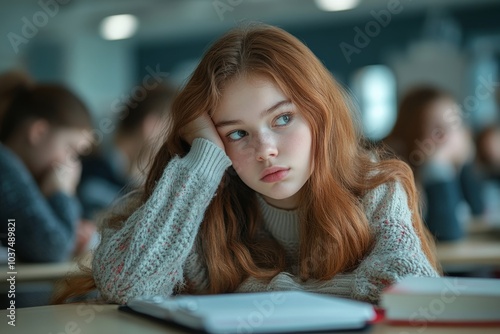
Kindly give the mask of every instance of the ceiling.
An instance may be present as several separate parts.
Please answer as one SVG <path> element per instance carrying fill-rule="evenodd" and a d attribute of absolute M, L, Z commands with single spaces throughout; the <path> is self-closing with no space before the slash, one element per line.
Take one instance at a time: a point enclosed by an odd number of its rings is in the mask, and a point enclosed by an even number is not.
<path fill-rule="evenodd" d="M 362 0 L 359 6 L 353 10 L 338 12 L 324 12 L 318 9 L 313 0 L 135 0 L 57 0 L 61 5 L 51 10 L 58 10 L 40 30 L 40 36 L 74 36 L 78 34 L 97 34 L 100 20 L 109 15 L 127 13 L 134 14 L 139 18 L 140 26 L 136 37 L 142 40 L 159 38 L 166 39 L 184 38 L 188 36 L 211 33 L 225 29 L 243 20 L 257 20 L 274 24 L 293 25 L 329 22 L 342 22 L 367 19 L 371 17 L 370 11 L 386 9 L 390 4 L 399 3 L 401 10 L 399 17 L 425 11 L 434 8 L 451 8 L 481 6 L 492 4 L 498 4 L 498 0 Z M 2 33 L 21 30 L 24 17 L 31 21 L 36 13 L 42 10 L 39 0 L 20 0 L 14 1 L 0 0 L 0 26 Z M 56 0 L 45 0 L 44 3 L 56 3 Z M 218 3 L 220 10 L 216 9 Z M 224 5 L 227 10 L 223 12 Z"/>

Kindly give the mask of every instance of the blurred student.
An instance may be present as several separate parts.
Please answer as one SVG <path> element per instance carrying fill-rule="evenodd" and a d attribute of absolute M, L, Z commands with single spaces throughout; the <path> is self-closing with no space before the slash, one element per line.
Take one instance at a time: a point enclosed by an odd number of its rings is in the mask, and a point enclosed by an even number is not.
<path fill-rule="evenodd" d="M 391 149 L 411 166 L 414 171 L 416 179 L 423 191 L 426 212 L 425 221 L 429 229 L 438 240 L 453 240 L 461 238 L 464 234 L 464 226 L 470 219 L 471 214 L 475 216 L 483 214 L 484 210 L 484 202 L 482 197 L 481 180 L 473 162 L 475 154 L 473 143 L 470 132 L 462 119 L 459 107 L 451 95 L 437 88 L 424 86 L 415 88 L 406 94 L 400 103 L 396 124 L 390 135 L 386 138 L 385 142 Z"/>
<path fill-rule="evenodd" d="M 487 127 L 480 131 L 476 137 L 477 161 L 485 181 L 484 183 L 485 211 L 485 221 L 494 224 L 500 224 L 500 208 L 498 204 L 500 201 L 500 124 L 495 124 Z"/>
<path fill-rule="evenodd" d="M 500 182 L 500 125 L 491 125 L 480 131 L 476 139 L 476 144 L 478 156 L 478 160 L 482 170 L 486 177 L 486 178 Z"/>
<path fill-rule="evenodd" d="M 82 161 L 82 178 L 77 192 L 84 210 L 84 216 L 89 219 L 94 219 L 98 213 L 109 206 L 117 197 L 142 185 L 144 181 L 147 164 L 161 143 L 160 139 L 170 112 L 171 102 L 175 92 L 170 86 L 160 85 L 155 88 L 147 91 L 146 97 L 140 101 L 132 99 L 126 102 L 119 114 L 120 120 L 111 144 L 102 148 L 94 147 L 94 154 L 85 157 Z"/>
<path fill-rule="evenodd" d="M 0 76 L 0 99 L 1 103 L 0 118 L 0 220 L 0 239 L 3 246 L 15 248 L 15 257 L 20 261 L 33 262 L 52 262 L 68 260 L 75 252 L 85 249 L 85 245 L 95 228 L 92 224 L 80 224 L 80 206 L 74 194 L 80 177 L 81 166 L 77 156 L 87 143 L 84 131 L 91 128 L 91 118 L 89 112 L 80 99 L 63 86 L 52 84 L 36 84 L 31 82 L 27 76 L 19 73 L 8 73 Z"/>

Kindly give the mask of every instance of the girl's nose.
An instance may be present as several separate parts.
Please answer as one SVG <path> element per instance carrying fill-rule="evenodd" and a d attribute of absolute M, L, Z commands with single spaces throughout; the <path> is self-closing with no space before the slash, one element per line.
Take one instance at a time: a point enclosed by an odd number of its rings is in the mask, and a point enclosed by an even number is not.
<path fill-rule="evenodd" d="M 256 157 L 258 161 L 265 161 L 269 159 L 278 155 L 278 151 L 277 147 L 276 142 L 270 135 L 260 135 L 255 138 L 256 142 L 255 144 L 256 150 Z"/>

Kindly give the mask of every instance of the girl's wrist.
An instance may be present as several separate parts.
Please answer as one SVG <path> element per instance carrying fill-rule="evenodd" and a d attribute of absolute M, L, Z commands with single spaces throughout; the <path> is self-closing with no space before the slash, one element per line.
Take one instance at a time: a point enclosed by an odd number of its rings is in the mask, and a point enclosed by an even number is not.
<path fill-rule="evenodd" d="M 207 131 L 200 133 L 198 137 L 194 138 L 193 139 L 193 140 L 197 138 L 202 138 L 210 141 L 218 146 L 225 152 L 225 148 L 222 142 L 222 141 L 218 135 L 219 134 L 213 134 L 212 131 Z"/>

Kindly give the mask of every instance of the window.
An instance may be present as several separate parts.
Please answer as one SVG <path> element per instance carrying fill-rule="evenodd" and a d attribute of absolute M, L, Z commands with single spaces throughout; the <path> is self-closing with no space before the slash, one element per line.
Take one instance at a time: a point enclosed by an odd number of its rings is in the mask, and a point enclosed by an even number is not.
<path fill-rule="evenodd" d="M 396 120 L 397 114 L 396 89 L 396 82 L 395 77 L 391 70 L 386 66 L 382 65 L 371 65 L 360 69 L 353 75 L 353 93 L 357 96 L 361 113 L 361 120 L 363 132 L 367 139 L 374 141 L 380 140 L 387 136 L 392 129 Z"/>

